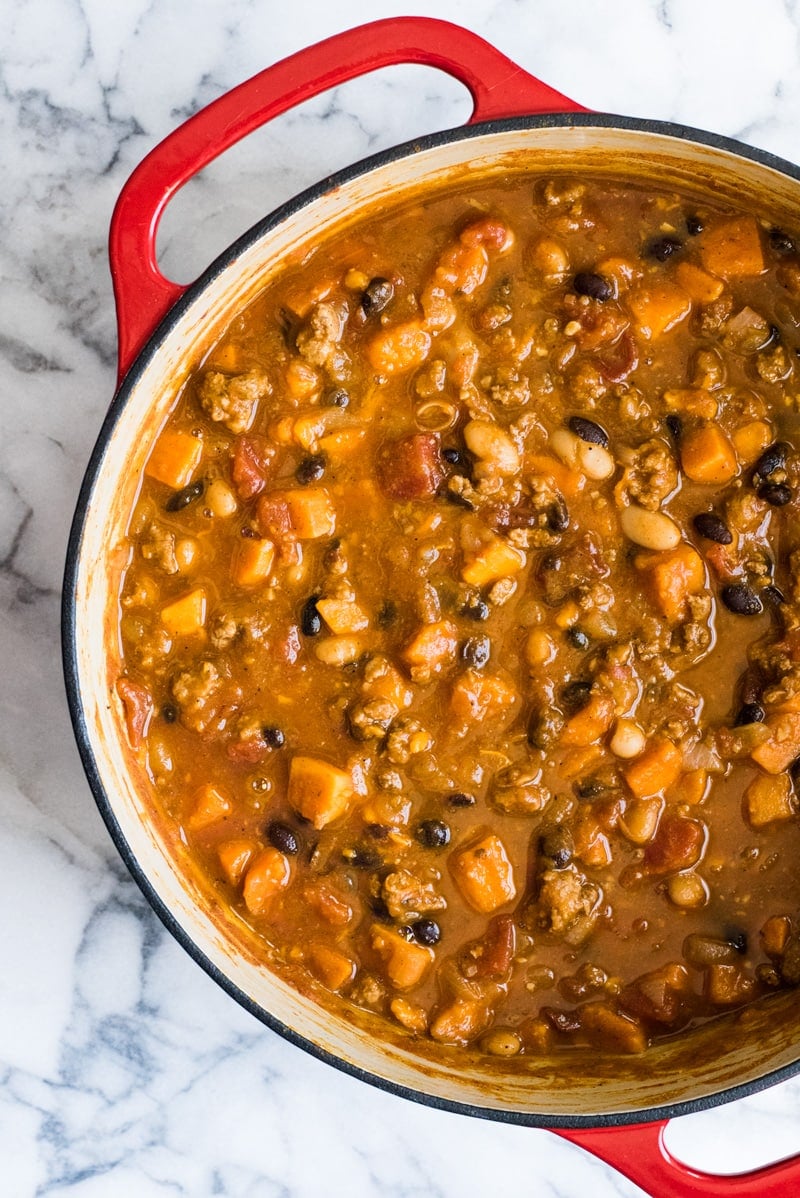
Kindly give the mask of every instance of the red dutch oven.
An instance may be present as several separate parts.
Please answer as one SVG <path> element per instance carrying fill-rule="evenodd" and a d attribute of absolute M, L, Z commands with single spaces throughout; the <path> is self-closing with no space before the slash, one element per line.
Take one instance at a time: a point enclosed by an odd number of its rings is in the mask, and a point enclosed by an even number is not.
<path fill-rule="evenodd" d="M 800 172 L 793 165 L 726 139 L 673 125 L 591 113 L 532 77 L 476 35 L 448 23 L 428 18 L 399 18 L 376 22 L 338 35 L 272 66 L 213 102 L 170 135 L 147 156 L 125 185 L 113 217 L 109 247 L 119 326 L 119 389 L 109 410 L 84 481 L 69 543 L 63 610 L 64 663 L 72 719 L 87 775 L 105 822 L 128 867 L 163 922 L 203 968 L 242 1005 L 295 1044 L 360 1078 L 398 1094 L 452 1111 L 550 1129 L 606 1160 L 657 1197 L 784 1198 L 800 1192 L 800 1157 L 741 1176 L 718 1178 L 687 1169 L 670 1155 L 662 1138 L 667 1118 L 742 1096 L 792 1075 L 800 1069 L 800 1003 L 788 992 L 657 1045 L 640 1060 L 580 1050 L 553 1060 L 520 1058 L 508 1063 L 467 1058 L 453 1071 L 444 1055 L 427 1058 L 418 1042 L 389 1033 L 379 1041 L 353 1018 L 336 1017 L 262 967 L 248 948 L 233 917 L 218 913 L 181 867 L 183 844 L 147 819 L 146 776 L 130 755 L 111 687 L 120 667 L 115 627 L 120 577 L 126 563 L 125 528 L 146 454 L 180 387 L 201 352 L 294 251 L 383 202 L 468 177 L 514 170 L 622 173 L 769 209 L 776 223 L 799 224 Z M 187 289 L 162 276 L 154 254 L 158 222 L 168 201 L 181 186 L 233 143 L 292 106 L 364 73 L 402 62 L 439 68 L 467 85 L 475 104 L 468 125 L 397 147 L 337 174 L 277 210 L 242 237 Z"/>

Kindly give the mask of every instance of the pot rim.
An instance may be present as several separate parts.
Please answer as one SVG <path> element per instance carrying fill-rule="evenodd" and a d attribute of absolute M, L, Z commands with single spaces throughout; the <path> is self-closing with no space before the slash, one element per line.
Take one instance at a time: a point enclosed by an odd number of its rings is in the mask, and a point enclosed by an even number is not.
<path fill-rule="evenodd" d="M 390 1080 L 348 1061 L 291 1028 L 251 998 L 212 961 L 172 914 L 126 840 L 103 782 L 91 740 L 79 683 L 77 610 L 75 601 L 80 573 L 83 530 L 95 486 L 111 436 L 135 385 L 183 316 L 224 271 L 268 232 L 329 192 L 349 184 L 373 170 L 427 150 L 496 133 L 542 128 L 601 128 L 653 134 L 722 151 L 773 170 L 800 183 L 800 166 L 776 155 L 727 137 L 678 123 L 602 113 L 582 112 L 506 117 L 438 131 L 395 145 L 343 168 L 298 193 L 251 226 L 210 263 L 157 324 L 119 384 L 102 423 L 81 484 L 68 537 L 61 605 L 62 666 L 71 722 L 85 774 L 102 819 L 121 858 L 148 903 L 167 930 L 194 961 L 225 992 L 265 1026 L 311 1056 L 381 1090 L 435 1109 L 520 1126 L 553 1129 L 610 1128 L 665 1120 L 711 1108 L 758 1093 L 800 1073 L 800 1047 L 796 1060 L 754 1079 L 723 1088 L 717 1092 L 671 1104 L 598 1114 L 562 1115 L 498 1109 L 441 1097 Z"/>

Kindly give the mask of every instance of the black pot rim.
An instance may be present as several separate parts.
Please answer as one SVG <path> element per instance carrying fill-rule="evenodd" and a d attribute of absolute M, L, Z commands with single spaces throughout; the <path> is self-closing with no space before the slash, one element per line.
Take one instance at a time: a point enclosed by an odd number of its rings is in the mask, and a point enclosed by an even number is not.
<path fill-rule="evenodd" d="M 78 639 L 75 598 L 79 575 L 83 528 L 109 440 L 134 386 L 185 313 L 226 269 L 265 234 L 329 192 L 394 161 L 445 145 L 494 133 L 537 128 L 609 128 L 660 135 L 721 150 L 770 169 L 800 182 L 800 166 L 733 139 L 675 123 L 606 114 L 579 113 L 535 115 L 494 120 L 437 132 L 398 145 L 356 162 L 306 189 L 255 224 L 217 257 L 172 307 L 151 334 L 122 381 L 104 419 L 83 478 L 68 539 L 61 609 L 62 663 L 71 721 L 87 780 L 104 823 L 126 867 L 163 925 L 203 971 L 243 1008 L 287 1041 L 334 1068 L 391 1094 L 444 1111 L 521 1126 L 567 1130 L 642 1124 L 697 1112 L 752 1095 L 800 1073 L 800 1049 L 796 1061 L 757 1078 L 694 1099 L 636 1110 L 569 1116 L 537 1112 L 500 1110 L 436 1096 L 395 1082 L 353 1064 L 293 1030 L 254 1001 L 208 958 L 164 903 L 125 838 L 101 778 L 88 727 L 79 686 Z"/>

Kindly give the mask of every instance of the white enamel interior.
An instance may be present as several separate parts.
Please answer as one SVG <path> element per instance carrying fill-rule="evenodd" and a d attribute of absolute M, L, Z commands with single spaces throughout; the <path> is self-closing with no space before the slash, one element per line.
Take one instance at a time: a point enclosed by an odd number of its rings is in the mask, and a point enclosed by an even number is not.
<path fill-rule="evenodd" d="M 342 1060 L 398 1085 L 435 1097 L 494 1110 L 557 1117 L 639 1111 L 700 1098 L 761 1077 L 794 1061 L 800 1041 L 800 1011 L 793 995 L 782 996 L 765 1010 L 756 1007 L 654 1049 L 643 1062 L 578 1052 L 558 1059 L 466 1064 L 462 1057 L 428 1056 L 412 1040 L 383 1041 L 301 995 L 253 959 L 241 937 L 184 878 L 178 867 L 181 845 L 165 842 L 149 820 L 144 776 L 132 766 L 111 685 L 117 670 L 116 608 L 126 522 L 146 455 L 186 376 L 218 329 L 263 286 L 287 255 L 349 220 L 356 211 L 383 207 L 426 184 L 433 187 L 488 172 L 569 170 L 572 174 L 633 172 L 685 187 L 708 188 L 742 202 L 753 201 L 798 226 L 798 184 L 788 176 L 716 148 L 645 131 L 583 126 L 526 128 L 464 138 L 384 164 L 313 201 L 253 243 L 200 294 L 140 368 L 100 464 L 85 519 L 75 599 L 79 687 L 92 752 L 120 832 L 151 887 L 199 952 L 250 1000 L 299 1035 Z"/>

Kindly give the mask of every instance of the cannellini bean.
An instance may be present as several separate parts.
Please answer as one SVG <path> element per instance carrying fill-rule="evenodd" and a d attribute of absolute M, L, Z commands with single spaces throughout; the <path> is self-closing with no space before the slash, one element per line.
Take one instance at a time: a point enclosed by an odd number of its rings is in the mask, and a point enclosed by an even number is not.
<path fill-rule="evenodd" d="M 542 629 L 534 628 L 529 634 L 526 642 L 525 655 L 528 664 L 534 667 L 550 663 L 555 655 L 555 646 L 551 637 Z"/>
<path fill-rule="evenodd" d="M 599 445 L 581 442 L 578 449 L 578 467 L 588 478 L 598 481 L 611 477 L 616 468 L 614 459 L 607 449 Z"/>
<path fill-rule="evenodd" d="M 620 818 L 619 823 L 620 829 L 628 840 L 637 845 L 646 845 L 655 835 L 664 801 L 656 797 L 635 800 L 627 809 L 624 816 Z"/>
<path fill-rule="evenodd" d="M 550 446 L 555 454 L 569 467 L 576 468 L 579 462 L 579 453 L 582 443 L 578 437 L 568 429 L 562 427 L 555 430 L 550 437 Z"/>
<path fill-rule="evenodd" d="M 193 538 L 180 538 L 175 545 L 175 556 L 178 566 L 178 572 L 183 573 L 190 571 L 196 562 L 199 550 L 198 542 Z"/>
<path fill-rule="evenodd" d="M 356 636 L 344 635 L 326 637 L 315 645 L 315 655 L 322 663 L 334 666 L 343 666 L 356 661 L 363 651 L 364 645 L 363 640 Z"/>
<path fill-rule="evenodd" d="M 531 266 L 542 273 L 546 278 L 556 281 L 563 277 L 569 269 L 569 261 L 567 253 L 563 246 L 553 239 L 544 237 L 535 242 L 530 249 L 529 258 Z"/>
<path fill-rule="evenodd" d="M 238 504 L 235 494 L 225 481 L 221 479 L 215 479 L 208 486 L 205 496 L 205 505 L 215 517 L 223 518 L 234 515 L 238 508 Z"/>
<path fill-rule="evenodd" d="M 520 468 L 520 457 L 517 449 L 510 436 L 495 424 L 489 421 L 473 420 L 464 427 L 464 439 L 468 449 L 486 465 L 499 475 L 507 477 L 514 475 Z"/>
<path fill-rule="evenodd" d="M 504 1057 L 508 1057 L 516 1055 L 520 1052 L 522 1047 L 520 1038 L 514 1030 L 503 1028 L 496 1028 L 486 1034 L 481 1041 L 481 1045 L 484 1050 L 492 1055 Z"/>
<path fill-rule="evenodd" d="M 694 909 L 704 906 L 708 902 L 709 892 L 706 883 L 700 876 L 694 873 L 676 874 L 668 880 L 667 891 L 669 899 L 675 906 L 686 909 Z"/>
<path fill-rule="evenodd" d="M 636 544 L 647 549 L 663 551 L 675 548 L 680 543 L 681 535 L 678 527 L 670 517 L 659 511 L 651 511 L 634 504 L 622 510 L 620 520 L 623 533 Z"/>
<path fill-rule="evenodd" d="M 609 746 L 615 756 L 625 759 L 636 757 L 643 751 L 646 743 L 646 737 L 641 728 L 631 720 L 624 718 L 619 718 L 616 723 Z"/>

